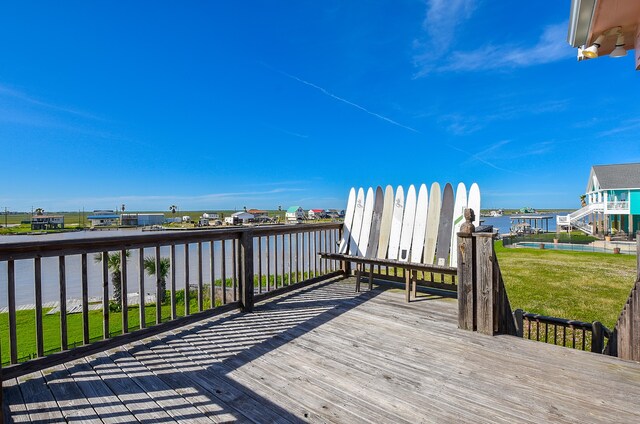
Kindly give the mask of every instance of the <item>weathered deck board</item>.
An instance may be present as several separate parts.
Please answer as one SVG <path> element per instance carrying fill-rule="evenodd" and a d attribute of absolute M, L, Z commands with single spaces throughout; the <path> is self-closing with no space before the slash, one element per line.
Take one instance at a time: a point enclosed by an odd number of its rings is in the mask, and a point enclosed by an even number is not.
<path fill-rule="evenodd" d="M 97 414 L 78 386 L 69 375 L 69 373 L 63 365 L 58 365 L 47 370 L 44 375 L 50 389 L 66 421 L 81 421 L 84 423 L 98 423 L 102 422 Z"/>
<path fill-rule="evenodd" d="M 376 289 L 370 292 L 355 293 L 352 279 L 337 282 L 319 283 L 256 306 L 254 314 L 229 313 L 123 347 L 4 383 L 5 409 L 15 421 L 58 419 L 112 422 L 150 421 L 171 422 L 395 422 L 472 422 L 476 423 L 547 422 L 640 422 L 640 364 L 506 336 L 493 337 L 457 329 L 457 301 L 422 295 L 414 302 L 405 304 L 403 291 Z"/>

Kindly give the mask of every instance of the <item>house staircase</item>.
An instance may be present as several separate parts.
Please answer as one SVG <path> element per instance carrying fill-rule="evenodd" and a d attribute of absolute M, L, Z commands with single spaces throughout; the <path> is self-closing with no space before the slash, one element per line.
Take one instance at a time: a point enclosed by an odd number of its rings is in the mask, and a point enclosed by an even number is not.
<path fill-rule="evenodd" d="M 576 228 L 590 235 L 593 235 L 593 226 L 584 222 L 583 219 L 593 213 L 600 212 L 604 212 L 604 203 L 592 203 L 564 216 L 558 214 L 556 223 L 559 228 L 566 228 L 571 227 Z"/>

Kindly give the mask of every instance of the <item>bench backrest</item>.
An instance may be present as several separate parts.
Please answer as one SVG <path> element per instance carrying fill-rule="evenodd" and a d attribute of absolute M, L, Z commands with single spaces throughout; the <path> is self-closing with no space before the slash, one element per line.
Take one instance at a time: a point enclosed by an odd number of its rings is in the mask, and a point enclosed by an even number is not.
<path fill-rule="evenodd" d="M 476 215 L 475 225 L 479 225 L 480 207 L 480 193 L 478 185 L 473 183 L 467 195 L 466 186 L 462 183 L 458 184 L 455 195 L 451 184 L 447 183 L 442 192 L 438 183 L 433 183 L 429 188 L 423 183 L 416 192 L 416 187 L 412 185 L 405 191 L 401 185 L 394 191 L 393 187 L 388 186 L 383 190 L 379 185 L 376 189 L 352 188 L 350 191 L 345 216 L 343 235 L 338 252 L 355 256 L 383 259 L 393 259 L 407 262 L 451 266 L 457 266 L 457 255 L 450 255 L 457 250 L 457 240 L 455 236 L 464 220 L 464 209 L 468 207 L 473 209 Z"/>

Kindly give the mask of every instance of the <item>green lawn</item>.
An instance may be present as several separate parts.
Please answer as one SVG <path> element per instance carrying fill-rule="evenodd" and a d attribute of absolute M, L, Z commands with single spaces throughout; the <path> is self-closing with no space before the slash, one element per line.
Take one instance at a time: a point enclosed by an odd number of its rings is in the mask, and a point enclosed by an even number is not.
<path fill-rule="evenodd" d="M 612 329 L 634 283 L 636 274 L 636 256 L 599 253 L 506 248 L 502 247 L 501 242 L 496 242 L 496 252 L 512 309 L 520 308 L 528 312 L 589 322 L 598 320 Z"/>

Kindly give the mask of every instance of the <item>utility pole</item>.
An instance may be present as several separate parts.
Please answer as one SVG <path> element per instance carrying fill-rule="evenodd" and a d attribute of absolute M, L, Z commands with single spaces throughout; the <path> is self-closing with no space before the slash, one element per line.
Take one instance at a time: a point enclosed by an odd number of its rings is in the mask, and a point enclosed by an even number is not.
<path fill-rule="evenodd" d="M 4 208 L 5 216 L 5 223 L 4 227 L 7 228 L 8 228 L 8 219 L 7 221 L 8 215 L 8 207 L 5 206 Z"/>

